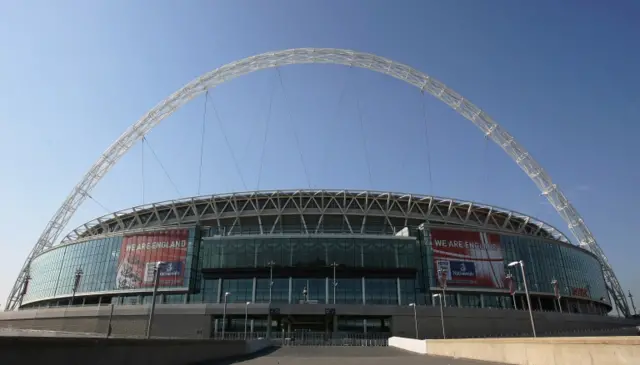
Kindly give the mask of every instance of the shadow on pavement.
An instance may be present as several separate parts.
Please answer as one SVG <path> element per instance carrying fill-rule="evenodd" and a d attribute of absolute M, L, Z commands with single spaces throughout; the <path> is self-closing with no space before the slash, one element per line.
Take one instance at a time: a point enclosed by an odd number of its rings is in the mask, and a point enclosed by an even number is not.
<path fill-rule="evenodd" d="M 229 365 L 237 363 L 242 362 L 248 361 L 256 359 L 260 357 L 266 356 L 278 350 L 280 348 L 274 346 L 256 352 L 251 354 L 245 355 L 234 356 L 228 357 L 224 359 L 212 360 L 207 360 L 195 362 L 188 363 L 184 365 Z"/>

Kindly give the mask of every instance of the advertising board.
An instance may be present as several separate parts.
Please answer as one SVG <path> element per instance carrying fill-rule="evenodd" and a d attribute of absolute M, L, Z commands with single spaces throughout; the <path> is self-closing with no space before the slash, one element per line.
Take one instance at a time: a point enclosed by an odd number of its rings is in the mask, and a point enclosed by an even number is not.
<path fill-rule="evenodd" d="M 499 235 L 487 233 L 440 229 L 431 229 L 431 244 L 433 252 L 434 268 L 436 277 L 439 270 L 445 271 L 447 280 L 446 285 L 455 286 L 487 287 L 496 289 L 505 287 L 505 277 L 503 255 Z"/>
<path fill-rule="evenodd" d="M 163 262 L 159 267 L 159 287 L 177 287 L 185 285 L 185 271 L 188 248 L 189 229 L 175 229 L 166 231 L 148 232 L 125 236 L 123 240 L 118 261 L 118 266 L 116 278 L 117 289 L 133 289 L 149 287 L 153 287 L 156 263 Z"/>

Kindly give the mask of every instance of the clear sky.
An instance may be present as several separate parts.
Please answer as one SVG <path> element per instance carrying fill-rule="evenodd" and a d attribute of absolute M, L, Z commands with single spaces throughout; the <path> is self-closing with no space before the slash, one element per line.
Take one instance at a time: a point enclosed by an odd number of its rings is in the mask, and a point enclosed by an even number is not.
<path fill-rule="evenodd" d="M 300 47 L 345 48 L 374 53 L 410 65 L 438 79 L 478 105 L 515 136 L 544 167 L 577 207 L 615 268 L 626 293 L 630 288 L 640 301 L 637 228 L 640 176 L 637 168 L 640 103 L 640 47 L 640 3 L 633 1 L 324 1 L 109 1 L 4 1 L 0 3 L 0 199 L 0 242 L 3 254 L 0 276 L 0 295 L 5 298 L 25 258 L 53 213 L 99 155 L 129 126 L 153 106 L 197 76 L 229 62 L 263 52 Z M 331 65 L 296 65 L 254 73 L 227 83 L 210 92 L 206 118 L 200 193 L 286 188 L 341 188 L 385 190 L 431 194 L 485 202 L 536 216 L 569 234 L 567 227 L 520 169 L 496 146 L 486 141 L 476 127 L 436 100 L 395 79 L 363 70 Z M 69 229 L 111 211 L 149 202 L 198 195 L 201 135 L 205 100 L 202 96 L 179 110 L 148 135 L 148 146 L 136 145 L 100 183 L 72 220 Z"/>

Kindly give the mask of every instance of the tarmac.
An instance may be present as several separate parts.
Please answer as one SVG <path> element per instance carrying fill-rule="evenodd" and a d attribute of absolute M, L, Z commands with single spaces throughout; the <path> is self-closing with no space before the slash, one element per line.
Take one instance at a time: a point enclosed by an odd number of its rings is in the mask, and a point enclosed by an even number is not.
<path fill-rule="evenodd" d="M 293 346 L 289 347 L 276 347 L 248 357 L 216 362 L 209 362 L 201 365 L 322 365 L 386 365 L 390 364 L 397 365 L 504 365 L 500 363 L 442 357 L 417 354 L 390 347 L 331 346 L 324 347 L 302 346 Z"/>

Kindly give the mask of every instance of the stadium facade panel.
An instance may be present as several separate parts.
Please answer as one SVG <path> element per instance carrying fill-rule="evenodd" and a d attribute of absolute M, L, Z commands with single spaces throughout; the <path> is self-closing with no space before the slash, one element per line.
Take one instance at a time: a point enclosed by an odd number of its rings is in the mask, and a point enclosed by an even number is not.
<path fill-rule="evenodd" d="M 156 262 L 161 262 L 158 284 L 159 302 L 169 304 L 235 303 L 269 303 L 273 306 L 283 305 L 344 304 L 374 306 L 440 305 L 433 294 L 442 293 L 442 280 L 438 273 L 446 272 L 445 303 L 450 307 L 501 308 L 527 309 L 521 272 L 507 266 L 509 262 L 523 260 L 533 310 L 558 311 L 561 303 L 563 312 L 605 314 L 611 310 L 601 265 L 593 254 L 569 243 L 565 236 L 553 227 L 521 214 L 490 206 L 441 198 L 393 193 L 319 190 L 256 192 L 202 197 L 135 208 L 98 219 L 72 231 L 64 241 L 34 258 L 29 267 L 29 279 L 21 299 L 21 309 L 76 305 L 138 305 L 150 303 Z M 386 326 L 384 319 L 375 323 Z"/>

